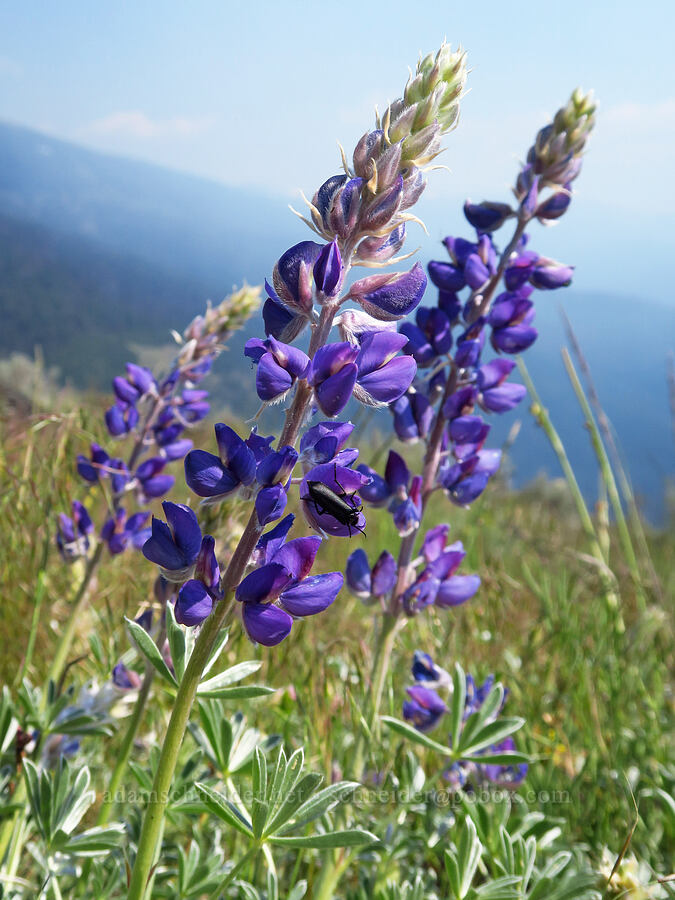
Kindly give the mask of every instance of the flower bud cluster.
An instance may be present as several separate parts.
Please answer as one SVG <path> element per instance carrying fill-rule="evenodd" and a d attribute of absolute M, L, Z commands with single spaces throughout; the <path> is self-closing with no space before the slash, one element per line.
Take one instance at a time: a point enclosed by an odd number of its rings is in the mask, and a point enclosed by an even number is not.
<path fill-rule="evenodd" d="M 518 176 L 514 192 L 523 211 L 538 218 L 543 223 L 554 221 L 564 214 L 571 201 L 571 184 L 580 174 L 583 152 L 594 125 L 596 106 L 592 93 L 584 95 L 581 90 L 576 89 L 565 106 L 558 110 L 552 122 L 542 128 L 528 152 L 526 162 Z"/>
<path fill-rule="evenodd" d="M 425 187 L 424 167 L 429 165 L 441 151 L 441 137 L 456 124 L 467 74 L 465 52 L 443 45 L 440 50 L 421 59 L 401 98 L 389 105 L 373 130 L 364 133 L 353 151 L 351 167 L 343 157 L 345 174 L 331 177 L 316 192 L 310 205 L 313 229 L 327 241 L 336 236 L 344 252 L 365 265 L 383 265 L 391 261 L 405 241 L 405 223 L 414 219 L 407 211 L 416 203 Z"/>

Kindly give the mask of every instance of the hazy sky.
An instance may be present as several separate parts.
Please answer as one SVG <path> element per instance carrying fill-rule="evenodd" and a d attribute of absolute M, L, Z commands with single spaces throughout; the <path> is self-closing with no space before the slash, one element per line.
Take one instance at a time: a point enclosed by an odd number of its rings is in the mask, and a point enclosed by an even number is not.
<path fill-rule="evenodd" d="M 636 241 L 643 256 L 651 240 L 657 258 L 672 250 L 675 225 L 675 55 L 672 49 L 675 18 L 673 3 L 576 0 L 561 4 L 485 2 L 475 3 L 350 0 L 340 3 L 254 2 L 85 2 L 21 0 L 0 5 L 0 118 L 31 126 L 96 148 L 141 158 L 230 183 L 253 185 L 292 199 L 302 187 L 310 196 L 319 183 L 339 169 L 336 140 L 348 147 L 373 123 L 373 108 L 399 95 L 419 53 L 435 49 L 444 37 L 467 48 L 471 71 L 459 129 L 447 139 L 448 151 L 441 160 L 453 170 L 435 174 L 430 208 L 453 207 L 463 197 L 505 199 L 516 168 L 535 132 L 578 85 L 595 90 L 601 104 L 596 132 L 580 182 L 576 230 L 569 230 L 564 249 L 580 253 L 585 236 L 607 228 L 617 254 L 625 258 Z M 642 277 L 637 262 L 626 279 L 632 290 Z M 666 260 L 642 260 L 651 271 Z"/>

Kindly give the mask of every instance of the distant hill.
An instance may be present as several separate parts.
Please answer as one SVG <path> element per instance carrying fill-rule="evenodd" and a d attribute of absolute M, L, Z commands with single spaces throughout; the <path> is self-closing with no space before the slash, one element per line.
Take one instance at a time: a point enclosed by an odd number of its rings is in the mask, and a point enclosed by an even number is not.
<path fill-rule="evenodd" d="M 275 257 L 286 249 L 289 229 L 294 223 L 285 203 L 248 189 L 240 189 L 133 160 L 102 154 L 21 127 L 0 123 L 0 213 L 84 238 L 121 254 L 129 254 L 185 278 L 195 279 L 206 292 L 221 298 L 236 281 L 261 282 Z"/>
<path fill-rule="evenodd" d="M 105 387 L 127 359 L 134 358 L 131 343 L 156 344 L 167 343 L 170 326 L 181 327 L 204 306 L 205 291 L 198 284 L 134 258 L 103 249 L 96 243 L 0 214 L 0 355 L 19 351 L 32 356 L 36 345 L 41 346 L 47 366 L 57 366 L 66 377 L 80 387 Z"/>

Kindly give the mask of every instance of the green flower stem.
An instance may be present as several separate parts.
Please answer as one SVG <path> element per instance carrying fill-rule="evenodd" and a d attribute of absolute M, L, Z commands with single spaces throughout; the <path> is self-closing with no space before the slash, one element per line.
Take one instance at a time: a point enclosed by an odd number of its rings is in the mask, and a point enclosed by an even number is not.
<path fill-rule="evenodd" d="M 220 632 L 231 609 L 233 601 L 231 597 L 218 603 L 215 611 L 205 622 L 195 644 L 183 677 L 180 683 L 165 736 L 153 785 L 146 809 L 128 893 L 128 900 L 143 900 L 163 824 L 165 811 L 178 758 L 191 710 L 202 675 Z M 234 556 L 248 537 L 249 556 L 255 543 L 256 535 L 251 534 L 250 521 Z M 228 572 L 232 569 L 233 556 Z"/>
<path fill-rule="evenodd" d="M 518 361 L 519 370 L 532 400 L 531 412 L 537 423 L 543 430 L 557 456 L 572 495 L 582 526 L 590 545 L 594 557 L 598 564 L 606 601 L 615 623 L 616 630 L 621 633 L 625 630 L 613 574 L 609 568 L 592 520 L 560 437 L 541 401 L 523 360 L 519 356 Z"/>
<path fill-rule="evenodd" d="M 65 624 L 61 630 L 60 638 L 49 669 L 48 679 L 57 683 L 63 673 L 83 607 L 87 598 L 88 590 L 93 577 L 102 557 L 104 546 L 103 542 L 99 542 L 87 563 L 83 577 L 71 606 L 70 612 Z"/>
<path fill-rule="evenodd" d="M 262 530 L 253 510 L 237 547 L 234 552 L 223 578 L 222 587 L 225 597 L 204 624 L 196 641 L 178 690 L 165 736 L 151 794 L 146 809 L 128 893 L 128 900 L 144 900 L 149 877 L 157 849 L 172 781 L 185 732 L 202 674 L 220 632 L 233 608 L 232 592 L 242 579 L 248 562 Z M 299 381 L 293 401 L 288 411 L 279 446 L 295 445 L 313 393 L 305 381 Z M 310 356 L 326 342 L 340 300 L 324 304 L 319 321 L 313 332 L 310 344 Z"/>

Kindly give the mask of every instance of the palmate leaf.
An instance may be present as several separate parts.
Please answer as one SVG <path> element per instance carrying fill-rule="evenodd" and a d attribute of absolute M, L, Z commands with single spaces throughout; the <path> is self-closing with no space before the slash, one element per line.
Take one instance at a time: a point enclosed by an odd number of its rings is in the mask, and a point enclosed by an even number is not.
<path fill-rule="evenodd" d="M 283 835 L 294 828 L 298 828 L 323 815 L 339 803 L 343 802 L 361 786 L 358 782 L 341 782 L 330 785 L 319 791 L 311 798 L 300 806 L 293 815 L 293 821 L 277 828 L 277 835 Z"/>
<path fill-rule="evenodd" d="M 315 834 L 288 834 L 294 830 L 301 829 L 350 795 L 359 785 L 353 782 L 344 782 L 330 786 L 316 792 L 324 777 L 317 773 L 303 773 L 304 755 L 302 749 L 297 750 L 287 759 L 282 747 L 273 771 L 268 773 L 268 764 L 260 748 L 256 746 L 252 770 L 253 798 L 249 812 L 235 796 L 236 803 L 206 785 L 198 782 L 195 786 L 207 810 L 256 842 L 268 856 L 271 846 L 301 849 L 305 848 L 324 849 L 361 846 L 378 840 L 372 833 L 357 828 L 337 831 L 325 831 Z"/>

